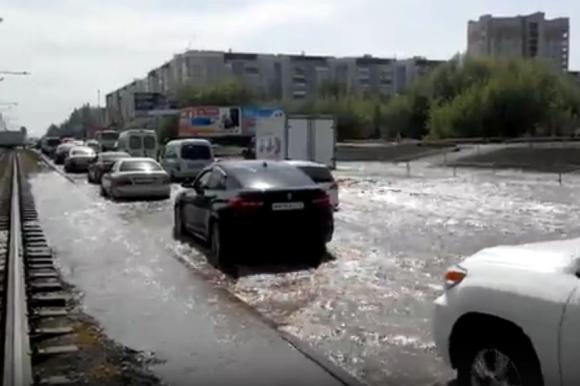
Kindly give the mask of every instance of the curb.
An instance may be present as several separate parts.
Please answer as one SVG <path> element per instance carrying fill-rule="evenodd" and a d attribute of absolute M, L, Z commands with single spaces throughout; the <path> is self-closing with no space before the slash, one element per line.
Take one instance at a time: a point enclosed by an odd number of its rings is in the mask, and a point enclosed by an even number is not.
<path fill-rule="evenodd" d="M 76 181 L 61 170 L 46 156 L 40 152 L 36 150 L 32 150 L 40 159 L 43 162 L 56 172 L 69 181 L 74 184 L 76 184 Z"/>
<path fill-rule="evenodd" d="M 345 386 L 369 386 L 355 377 L 339 366 L 335 364 L 321 353 L 314 349 L 310 344 L 291 334 L 280 330 L 279 326 L 273 320 L 261 313 L 255 308 L 233 293 L 228 289 L 210 284 L 215 289 L 222 292 L 225 296 L 229 298 L 234 302 L 247 310 L 259 320 L 268 328 L 272 329 L 282 340 L 309 360 L 320 367 L 325 372 Z M 229 280 L 230 276 L 226 274 Z M 175 257 L 179 260 L 181 258 Z"/>
<path fill-rule="evenodd" d="M 290 334 L 282 331 L 276 328 L 276 331 L 280 334 L 281 338 L 302 354 L 320 367 L 330 375 L 346 386 L 369 386 L 364 383 L 340 367 L 335 364 L 329 359 L 314 349 L 309 344 Z"/>

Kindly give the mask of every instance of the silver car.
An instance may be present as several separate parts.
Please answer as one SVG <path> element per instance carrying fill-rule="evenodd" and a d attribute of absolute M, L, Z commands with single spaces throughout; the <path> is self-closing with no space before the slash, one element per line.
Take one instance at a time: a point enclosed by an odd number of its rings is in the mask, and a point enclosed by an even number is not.
<path fill-rule="evenodd" d="M 70 149 L 68 155 L 65 159 L 64 168 L 65 172 L 69 173 L 74 172 L 86 172 L 88 168 L 90 162 L 94 161 L 96 157 L 96 153 L 92 148 L 85 146 L 75 146 Z"/>
<path fill-rule="evenodd" d="M 101 180 L 101 194 L 104 196 L 109 196 L 113 198 L 169 198 L 171 190 L 170 181 L 170 177 L 156 161 L 150 158 L 123 158 L 116 161 L 109 172 L 104 174 Z"/>

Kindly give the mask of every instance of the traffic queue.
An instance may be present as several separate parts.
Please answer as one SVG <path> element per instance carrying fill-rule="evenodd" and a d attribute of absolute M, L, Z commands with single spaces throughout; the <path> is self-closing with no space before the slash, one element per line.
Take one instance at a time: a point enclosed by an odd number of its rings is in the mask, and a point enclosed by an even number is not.
<path fill-rule="evenodd" d="M 102 135 L 91 143 L 68 138 L 61 139 L 58 144 L 52 139 L 43 139 L 40 149 L 58 165 L 63 165 L 64 173 L 86 173 L 88 183 L 98 185 L 102 196 L 117 202 L 121 200 L 171 199 L 173 182 L 180 182 L 174 202 L 174 233 L 177 238 L 187 234 L 206 242 L 211 249 L 210 262 L 218 267 L 234 263 L 241 249 L 255 244 L 256 236 L 276 244 L 294 245 L 297 236 L 308 249 L 309 261 L 320 262 L 325 253 L 326 243 L 331 240 L 334 229 L 333 212 L 339 207 L 338 186 L 328 166 L 309 161 L 245 160 L 240 156 L 225 160 L 217 160 L 214 155 L 214 147 L 208 139 L 192 138 L 172 140 L 160 147 L 154 130 L 137 129 L 121 132 L 114 144 L 106 141 L 111 137 Z"/>

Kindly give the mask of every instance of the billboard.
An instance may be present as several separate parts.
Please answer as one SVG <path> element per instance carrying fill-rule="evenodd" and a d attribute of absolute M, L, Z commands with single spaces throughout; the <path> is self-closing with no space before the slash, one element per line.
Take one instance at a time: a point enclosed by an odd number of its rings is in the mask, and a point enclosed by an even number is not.
<path fill-rule="evenodd" d="M 200 137 L 223 136 L 248 136 L 255 135 L 256 131 L 256 127 L 259 121 L 284 116 L 283 110 L 276 108 L 250 107 L 226 106 L 228 107 L 212 106 L 200 106 L 183 109 L 180 114 L 179 129 L 179 137 Z"/>

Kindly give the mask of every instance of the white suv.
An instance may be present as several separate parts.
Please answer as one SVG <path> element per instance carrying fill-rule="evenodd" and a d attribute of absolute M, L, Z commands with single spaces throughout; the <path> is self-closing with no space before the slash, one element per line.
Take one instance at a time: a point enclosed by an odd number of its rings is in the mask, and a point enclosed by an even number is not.
<path fill-rule="evenodd" d="M 459 385 L 554 385 L 565 386 L 580 385 L 580 239 L 574 239 L 514 246 L 503 246 L 485 249 L 466 259 L 460 265 L 450 268 L 445 275 L 445 293 L 436 300 L 434 315 L 434 339 L 440 353 L 453 368 L 457 369 Z"/>

